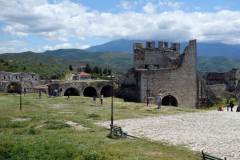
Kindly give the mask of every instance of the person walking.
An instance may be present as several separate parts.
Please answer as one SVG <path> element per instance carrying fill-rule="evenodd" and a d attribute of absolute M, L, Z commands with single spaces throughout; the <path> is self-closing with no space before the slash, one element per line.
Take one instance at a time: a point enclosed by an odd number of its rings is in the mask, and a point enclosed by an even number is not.
<path fill-rule="evenodd" d="M 103 93 L 101 93 L 101 106 L 103 103 Z"/>
<path fill-rule="evenodd" d="M 158 95 L 158 109 L 161 109 L 162 98 L 162 94 L 160 92 Z"/>
<path fill-rule="evenodd" d="M 97 93 L 95 91 L 94 99 L 96 107 L 97 105 Z"/>
<path fill-rule="evenodd" d="M 169 96 L 169 105 L 171 108 L 171 98 L 172 98 L 170 94 Z"/>
<path fill-rule="evenodd" d="M 227 111 L 229 111 L 230 103 L 228 103 L 227 106 Z"/>
<path fill-rule="evenodd" d="M 233 112 L 233 110 L 234 104 L 232 100 L 229 105 L 230 105 L 231 109 L 231 112 Z"/>
<path fill-rule="evenodd" d="M 68 98 L 69 100 L 70 98 L 71 92 L 69 88 L 67 92 Z"/>
<path fill-rule="evenodd" d="M 226 106 L 225 107 L 229 105 L 229 99 L 227 99 L 226 104 Z"/>
<path fill-rule="evenodd" d="M 24 88 L 24 97 L 26 94 L 26 88 Z"/>
<path fill-rule="evenodd" d="M 240 112 L 240 106 L 238 106 L 236 112 Z"/>
<path fill-rule="evenodd" d="M 58 90 L 56 88 L 54 91 L 55 93 L 55 97 L 58 98 Z"/>
<path fill-rule="evenodd" d="M 41 95 L 42 93 L 41 89 L 39 89 L 39 99 L 41 99 Z"/>
<path fill-rule="evenodd" d="M 33 80 L 31 80 L 31 81 L 30 84 L 31 82 L 31 87 L 33 87 Z"/>

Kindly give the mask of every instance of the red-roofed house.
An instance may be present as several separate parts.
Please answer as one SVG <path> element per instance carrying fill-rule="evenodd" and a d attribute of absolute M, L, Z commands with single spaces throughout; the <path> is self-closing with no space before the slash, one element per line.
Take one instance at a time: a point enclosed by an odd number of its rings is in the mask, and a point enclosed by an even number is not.
<path fill-rule="evenodd" d="M 85 73 L 86 72 L 81 72 L 81 73 L 75 76 L 73 76 L 73 80 L 82 80 L 91 79 L 91 74 Z"/>
<path fill-rule="evenodd" d="M 78 67 L 77 71 L 80 72 L 85 72 L 86 66 L 82 66 Z"/>

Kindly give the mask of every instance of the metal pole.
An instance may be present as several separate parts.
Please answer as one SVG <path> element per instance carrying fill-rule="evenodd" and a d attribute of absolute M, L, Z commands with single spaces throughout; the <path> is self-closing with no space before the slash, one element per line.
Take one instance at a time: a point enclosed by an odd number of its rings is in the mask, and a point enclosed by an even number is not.
<path fill-rule="evenodd" d="M 149 103 L 148 94 L 148 84 L 149 76 L 147 79 L 147 107 Z"/>
<path fill-rule="evenodd" d="M 22 75 L 20 78 L 20 110 L 22 110 L 22 102 L 21 98 L 22 86 Z"/>
<path fill-rule="evenodd" d="M 112 97 L 111 110 L 111 125 L 113 125 L 113 98 L 114 88 L 114 84 L 112 80 Z"/>

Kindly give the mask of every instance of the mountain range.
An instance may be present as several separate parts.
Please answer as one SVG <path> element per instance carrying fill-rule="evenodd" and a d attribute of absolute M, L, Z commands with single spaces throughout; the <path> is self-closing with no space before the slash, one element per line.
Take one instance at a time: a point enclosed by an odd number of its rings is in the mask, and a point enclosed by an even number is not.
<path fill-rule="evenodd" d="M 197 42 L 197 55 L 202 56 L 212 57 L 217 56 L 237 57 L 239 57 L 240 59 L 240 45 L 231 45 L 220 43 L 207 43 Z M 128 40 L 122 39 L 120 40 L 114 40 L 104 44 L 90 47 L 86 49 L 87 51 L 98 52 L 115 51 L 119 51 L 131 53 L 133 52 L 133 43 L 143 43 L 143 46 L 145 46 L 147 40 Z M 181 53 L 183 52 L 185 48 L 189 43 L 190 42 L 182 42 L 184 43 L 180 43 L 180 49 Z M 171 42 L 168 42 L 169 47 L 171 46 Z M 156 47 L 158 47 L 157 44 L 157 40 L 155 43 Z"/>

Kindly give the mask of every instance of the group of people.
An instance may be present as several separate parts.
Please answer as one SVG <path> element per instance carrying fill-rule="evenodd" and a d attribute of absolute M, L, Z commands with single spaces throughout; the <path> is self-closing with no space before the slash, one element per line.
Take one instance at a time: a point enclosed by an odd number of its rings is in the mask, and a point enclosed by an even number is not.
<path fill-rule="evenodd" d="M 54 90 L 51 88 L 49 90 L 49 98 L 53 97 L 54 98 L 58 98 L 58 92 L 59 92 L 57 88 Z M 61 93 L 61 90 L 60 91 Z"/>
<path fill-rule="evenodd" d="M 161 109 L 162 99 L 162 95 L 160 92 L 158 95 L 158 109 Z M 168 106 L 170 106 L 171 108 L 172 104 L 171 101 L 172 103 L 172 97 L 169 93 L 168 98 Z"/>
<path fill-rule="evenodd" d="M 227 107 L 227 111 L 229 111 L 229 108 L 231 108 L 231 112 L 233 112 L 234 105 L 233 101 L 228 102 L 230 101 L 227 99 L 226 104 L 225 108 L 226 107 Z M 236 112 L 240 112 L 240 104 L 239 104 L 236 110 Z M 218 111 L 223 111 L 223 108 L 220 106 L 219 105 Z"/>
<path fill-rule="evenodd" d="M 96 91 L 93 97 L 93 101 L 95 101 L 95 105 L 97 106 L 97 94 Z M 101 92 L 100 102 L 101 100 L 101 106 L 103 103 L 103 94 Z"/>

